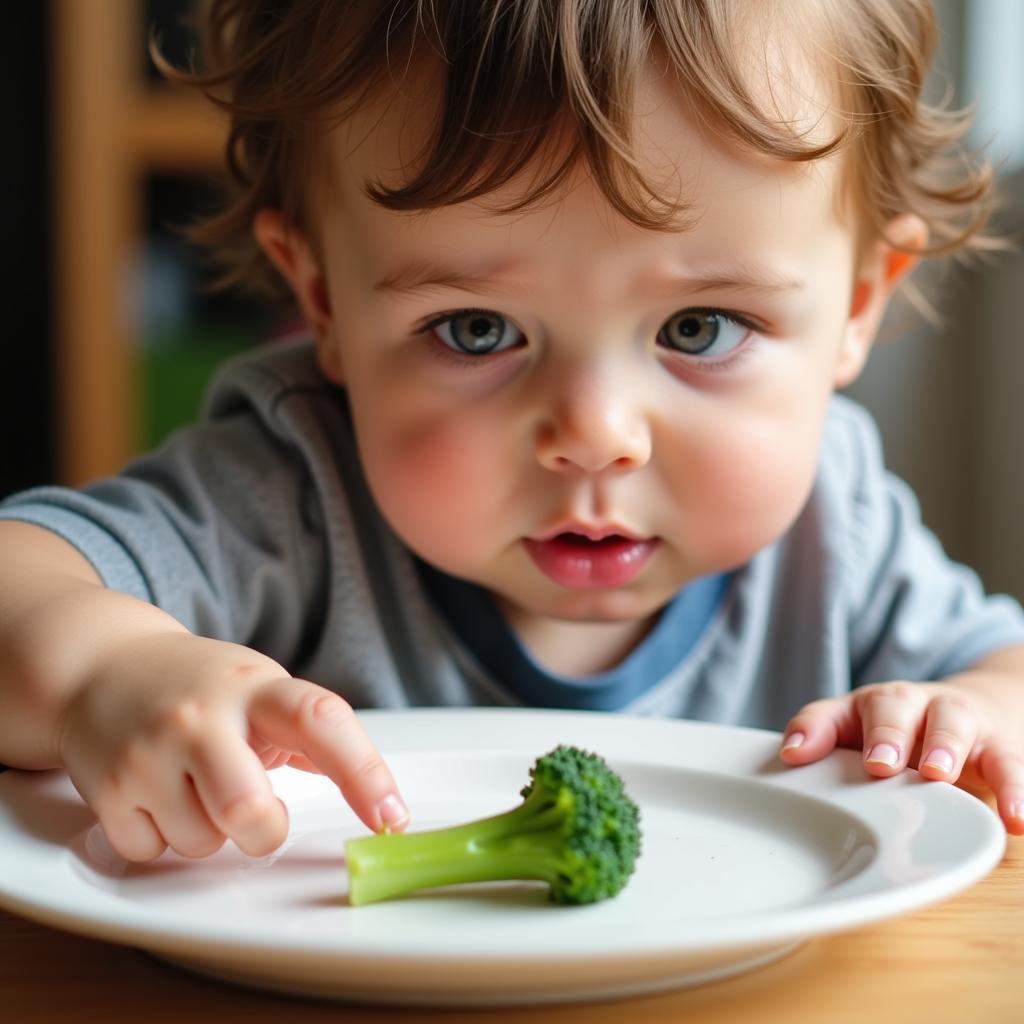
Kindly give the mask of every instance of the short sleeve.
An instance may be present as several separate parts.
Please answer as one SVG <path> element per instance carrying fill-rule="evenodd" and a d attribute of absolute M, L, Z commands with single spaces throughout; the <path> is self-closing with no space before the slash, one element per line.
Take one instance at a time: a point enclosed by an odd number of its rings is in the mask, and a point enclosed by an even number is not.
<path fill-rule="evenodd" d="M 1006 595 L 987 595 L 976 573 L 948 558 L 936 536 L 923 524 L 918 503 L 909 486 L 885 469 L 878 429 L 866 411 L 842 399 L 834 422 L 842 438 L 838 442 L 848 486 L 848 531 L 844 570 L 848 599 L 852 685 L 899 679 L 938 680 L 963 670 L 997 649 L 1024 643 L 1024 616 L 1018 603 Z"/>
<path fill-rule="evenodd" d="M 0 505 L 0 517 L 25 521 L 53 530 L 78 549 L 94 566 L 105 585 L 158 605 L 195 633 L 257 647 L 280 660 L 287 660 L 301 642 L 304 618 L 322 595 L 324 570 L 323 542 L 302 459 L 254 415 L 238 407 L 231 415 L 177 432 L 157 451 L 133 463 L 121 474 L 77 491 L 58 487 L 39 488 L 16 495 Z"/>

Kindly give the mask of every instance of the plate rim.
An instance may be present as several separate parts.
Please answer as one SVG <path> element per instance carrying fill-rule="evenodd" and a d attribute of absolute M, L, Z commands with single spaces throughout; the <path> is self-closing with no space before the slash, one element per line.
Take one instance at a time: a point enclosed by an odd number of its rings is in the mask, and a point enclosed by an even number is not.
<path fill-rule="evenodd" d="M 718 927 L 691 941 L 661 939 L 632 941 L 627 948 L 584 943 L 581 947 L 559 951 L 558 959 L 568 964 L 613 958 L 617 961 L 645 961 L 655 956 L 739 950 L 793 942 L 861 927 L 938 903 L 967 888 L 990 872 L 1003 856 L 1007 836 L 992 809 L 967 793 L 943 783 L 926 784 L 946 787 L 981 826 L 973 856 L 936 876 L 896 888 L 903 898 L 893 900 L 894 890 L 824 904 L 820 903 L 740 917 L 747 928 Z M 248 955 L 267 954 L 297 961 L 310 957 L 344 957 L 347 964 L 378 963 L 384 958 L 396 966 L 423 968 L 450 962 L 454 955 L 477 966 L 548 964 L 552 953 L 532 954 L 474 948 L 434 952 L 409 946 L 369 944 L 366 948 L 292 935 L 278 944 L 268 944 L 264 935 L 249 939 L 229 933 L 187 931 L 178 921 L 152 920 L 153 911 L 136 916 L 123 908 L 139 913 L 140 904 L 119 900 L 120 915 L 62 909 L 53 901 L 19 895 L 10 872 L 0 871 L 0 907 L 50 926 L 104 940 L 139 946 L 157 954 L 176 954 L 186 947 L 189 956 L 224 953 Z M 608 712 L 466 707 L 460 708 L 367 709 L 359 717 L 378 741 L 403 724 L 443 718 L 508 721 L 515 716 L 564 724 L 624 726 L 633 723 L 640 729 L 726 734 L 755 750 L 777 749 L 782 734 L 769 730 L 688 720 L 640 717 Z M 799 785 L 801 768 L 783 770 L 757 781 L 821 799 L 859 818 L 858 805 L 803 791 Z M 22 772 L 0 773 L 0 803 L 9 788 L 33 779 L 36 785 L 70 785 L 62 771 Z M 888 780 L 873 780 L 867 788 L 878 794 L 905 786 L 918 773 L 909 770 Z M 860 761 L 855 751 L 835 751 L 825 759 L 805 767 L 812 769 L 827 762 Z M 430 750 L 431 729 L 420 746 L 394 745 L 388 754 Z M 75 856 L 69 846 L 52 843 L 54 858 Z M 0 866 L 9 860 L 8 843 L 0 843 Z M 772 924 L 767 931 L 749 927 L 761 918 Z M 714 771 L 710 773 L 749 779 L 743 772 Z M 589 908 L 558 908 L 555 913 L 585 911 Z M 10 823 L 0 817 L 0 837 Z M 509 749 L 520 749 L 524 742 L 518 739 Z"/>

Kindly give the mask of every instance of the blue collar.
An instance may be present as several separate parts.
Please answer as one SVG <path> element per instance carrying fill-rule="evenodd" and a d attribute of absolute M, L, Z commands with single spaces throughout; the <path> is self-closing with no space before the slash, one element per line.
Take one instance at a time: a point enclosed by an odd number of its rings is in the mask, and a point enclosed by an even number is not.
<path fill-rule="evenodd" d="M 622 662 L 606 672 L 586 677 L 570 677 L 550 673 L 534 660 L 507 623 L 488 592 L 477 585 L 446 575 L 417 558 L 413 559 L 426 592 L 443 618 L 482 667 L 499 683 L 530 706 L 587 710 L 617 710 L 627 705 L 668 675 L 689 653 L 710 622 L 725 595 L 732 574 L 706 576 L 691 582 L 663 609 L 654 628 Z"/>

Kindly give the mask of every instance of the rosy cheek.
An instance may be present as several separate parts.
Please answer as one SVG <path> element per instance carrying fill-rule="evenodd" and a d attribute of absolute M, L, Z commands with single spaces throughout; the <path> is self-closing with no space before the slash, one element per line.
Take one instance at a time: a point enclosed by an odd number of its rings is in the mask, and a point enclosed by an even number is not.
<path fill-rule="evenodd" d="M 691 538 L 704 556 L 720 565 L 739 564 L 782 535 L 802 508 L 813 480 L 816 452 L 813 444 L 791 431 L 762 423 L 746 430 L 738 430 L 706 452 L 694 474 L 699 483 L 689 496 L 690 507 L 705 509 L 707 514 L 700 516 Z"/>
<path fill-rule="evenodd" d="M 402 539 L 428 560 L 450 562 L 479 532 L 479 523 L 489 521 L 496 500 L 500 500 L 501 477 L 494 472 L 502 458 L 485 432 L 472 429 L 464 422 L 457 425 L 442 418 L 432 421 L 420 420 L 397 431 L 383 426 L 381 431 L 369 439 L 362 453 L 370 485 L 383 514 Z"/>

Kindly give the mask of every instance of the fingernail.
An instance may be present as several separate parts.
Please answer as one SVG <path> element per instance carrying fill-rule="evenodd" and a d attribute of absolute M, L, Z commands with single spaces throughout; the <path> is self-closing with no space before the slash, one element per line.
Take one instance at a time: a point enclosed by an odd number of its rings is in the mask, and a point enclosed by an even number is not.
<path fill-rule="evenodd" d="M 1017 800 L 1012 803 L 1010 810 L 1011 816 L 1019 820 L 1024 821 L 1024 800 Z"/>
<path fill-rule="evenodd" d="M 948 751 L 941 748 L 937 748 L 929 753 L 923 761 L 922 766 L 926 766 L 938 769 L 944 773 L 949 773 L 953 770 L 954 764 L 954 756 Z"/>
<path fill-rule="evenodd" d="M 383 831 L 389 831 L 395 829 L 407 822 L 411 816 L 407 807 L 400 797 L 393 793 L 387 795 L 379 802 L 377 809 Z"/>
<path fill-rule="evenodd" d="M 872 747 L 866 758 L 866 763 L 871 763 L 882 764 L 888 766 L 894 766 L 898 763 L 900 755 L 896 747 L 888 743 L 880 743 Z"/>
<path fill-rule="evenodd" d="M 802 745 L 806 738 L 804 733 L 800 732 L 795 732 L 786 736 L 781 750 L 796 749 Z"/>

